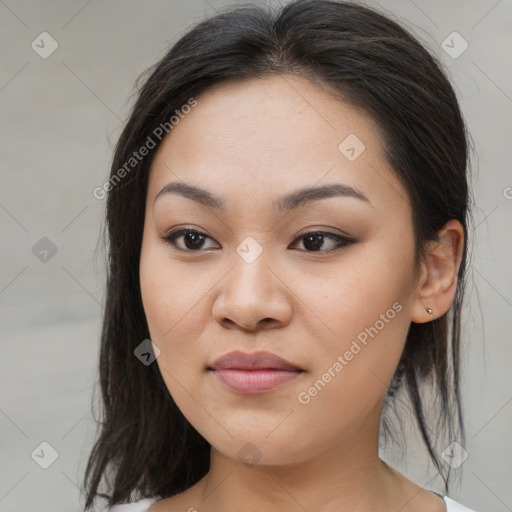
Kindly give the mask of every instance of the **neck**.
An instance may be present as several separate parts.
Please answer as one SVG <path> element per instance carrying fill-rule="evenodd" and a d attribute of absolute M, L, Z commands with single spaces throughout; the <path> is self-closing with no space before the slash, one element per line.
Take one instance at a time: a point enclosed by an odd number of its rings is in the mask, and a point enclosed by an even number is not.
<path fill-rule="evenodd" d="M 240 510 L 249 511 L 316 510 L 329 511 L 374 512 L 394 509 L 399 510 L 405 503 L 399 479 L 394 471 L 378 457 L 378 433 L 381 407 L 381 403 L 362 423 L 353 428 L 349 436 L 344 433 L 344 440 L 333 447 L 330 443 L 323 452 L 310 459 L 292 464 L 267 466 L 259 465 L 247 465 L 240 461 L 227 457 L 212 447 L 209 472 L 198 484 L 198 502 L 202 511 L 215 512 Z"/>

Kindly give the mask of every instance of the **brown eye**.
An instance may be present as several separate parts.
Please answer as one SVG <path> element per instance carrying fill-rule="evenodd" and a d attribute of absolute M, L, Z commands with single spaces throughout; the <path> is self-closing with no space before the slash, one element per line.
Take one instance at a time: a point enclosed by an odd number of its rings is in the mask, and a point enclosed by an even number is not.
<path fill-rule="evenodd" d="M 296 241 L 303 241 L 306 252 L 320 252 L 327 253 L 335 251 L 356 242 L 355 240 L 328 232 L 316 231 L 303 234 Z M 326 250 L 321 250 L 326 244 L 327 239 L 327 247 L 332 246 Z"/>
<path fill-rule="evenodd" d="M 204 243 L 206 239 L 211 239 L 207 235 L 198 231 L 191 229 L 179 229 L 162 238 L 168 243 L 180 250 L 191 252 L 195 252 L 203 248 Z M 177 243 L 177 240 L 183 237 L 183 242 L 181 245 Z"/>

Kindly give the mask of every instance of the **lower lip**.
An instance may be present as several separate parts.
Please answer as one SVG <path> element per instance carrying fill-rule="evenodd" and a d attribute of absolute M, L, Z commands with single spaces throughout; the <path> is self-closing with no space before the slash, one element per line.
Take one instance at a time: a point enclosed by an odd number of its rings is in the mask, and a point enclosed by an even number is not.
<path fill-rule="evenodd" d="M 251 370 L 231 369 L 219 369 L 212 371 L 220 381 L 229 388 L 240 393 L 259 393 L 272 390 L 292 380 L 302 373 L 301 371 L 292 371 L 272 369 Z"/>

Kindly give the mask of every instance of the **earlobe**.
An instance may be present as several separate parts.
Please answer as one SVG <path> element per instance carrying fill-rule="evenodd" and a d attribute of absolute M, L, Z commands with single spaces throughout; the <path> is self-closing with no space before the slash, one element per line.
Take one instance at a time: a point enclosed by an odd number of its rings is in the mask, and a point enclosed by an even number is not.
<path fill-rule="evenodd" d="M 424 323 L 443 315 L 451 308 L 456 292 L 459 271 L 464 243 L 464 229 L 459 221 L 453 219 L 448 221 L 439 233 L 439 241 L 432 241 L 428 243 L 425 258 L 415 292 L 416 297 L 411 312 L 411 321 L 418 323 Z"/>

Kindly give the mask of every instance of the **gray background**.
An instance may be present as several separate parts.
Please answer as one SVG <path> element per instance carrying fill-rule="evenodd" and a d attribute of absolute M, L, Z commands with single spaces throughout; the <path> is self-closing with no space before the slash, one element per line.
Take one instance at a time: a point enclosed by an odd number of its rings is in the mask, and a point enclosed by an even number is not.
<path fill-rule="evenodd" d="M 105 202 L 94 198 L 91 191 L 107 179 L 113 147 L 134 98 L 136 77 L 164 54 L 169 46 L 194 23 L 229 3 L 215 0 L 143 1 L 0 1 L 1 65 L 0 78 L 1 148 L 0 224 L 1 228 L 0 315 L 2 356 L 0 360 L 0 512 L 79 512 L 82 508 L 78 489 L 95 433 L 91 404 L 99 395 L 93 392 L 97 374 L 98 342 L 104 292 L 103 252 L 96 250 Z M 450 495 L 478 511 L 512 511 L 512 397 L 510 320 L 512 311 L 512 229 L 512 174 L 510 170 L 512 93 L 512 1 L 401 1 L 368 2 L 382 7 L 415 33 L 445 64 L 457 90 L 475 145 L 473 161 L 473 188 L 476 203 L 473 258 L 470 270 L 464 328 L 464 386 L 469 456 L 459 469 L 460 484 Z M 385 454 L 388 460 L 397 459 L 397 467 L 424 486 L 440 489 L 437 479 L 432 481 L 425 468 L 426 456 L 411 443 L 411 454 L 401 462 L 394 451 Z M 58 42 L 58 49 L 44 60 L 30 46 L 44 30 Z M 444 51 L 441 43 L 456 30 L 470 46 L 455 59 Z M 58 251 L 36 257 L 41 238 L 47 237 Z M 50 462 L 51 450 L 40 443 L 48 442 L 59 456 L 46 470 L 36 463 Z"/>

